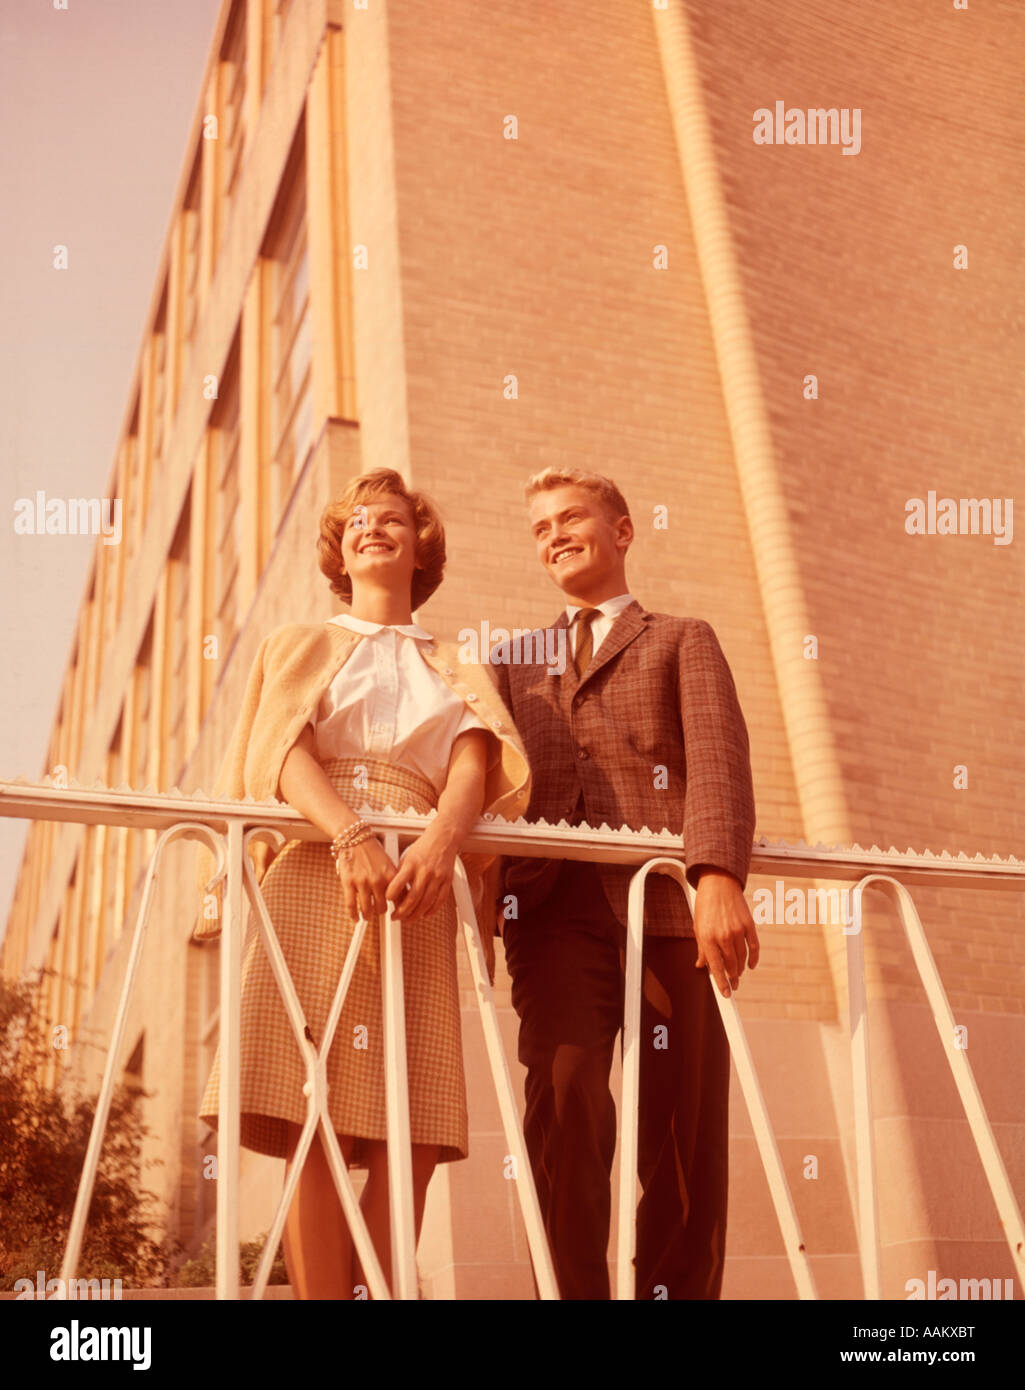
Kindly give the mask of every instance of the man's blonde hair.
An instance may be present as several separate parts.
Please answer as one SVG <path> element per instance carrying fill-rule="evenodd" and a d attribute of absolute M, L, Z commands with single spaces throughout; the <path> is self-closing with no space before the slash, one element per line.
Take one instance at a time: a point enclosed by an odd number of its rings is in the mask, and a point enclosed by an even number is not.
<path fill-rule="evenodd" d="M 616 521 L 623 516 L 629 517 L 629 509 L 623 495 L 613 481 L 601 474 L 577 469 L 567 470 L 548 467 L 530 477 L 525 487 L 525 499 L 528 505 L 538 493 L 566 486 L 576 486 L 591 492 L 602 504 L 610 521 Z"/>

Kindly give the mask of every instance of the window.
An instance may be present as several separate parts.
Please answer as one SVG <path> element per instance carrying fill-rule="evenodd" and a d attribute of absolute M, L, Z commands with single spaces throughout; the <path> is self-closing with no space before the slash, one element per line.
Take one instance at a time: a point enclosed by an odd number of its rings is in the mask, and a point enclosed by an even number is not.
<path fill-rule="evenodd" d="M 128 1103 L 136 1118 L 141 1118 L 144 1092 L 145 1032 L 141 1032 L 130 1056 L 124 1066 L 121 1080 L 127 1094 Z M 136 1153 L 135 1174 L 136 1182 L 141 1185 L 144 1176 L 143 1169 L 143 1154 L 141 1149 Z"/>
<path fill-rule="evenodd" d="M 165 427 L 167 380 L 167 352 L 166 313 L 167 291 L 165 286 L 151 341 L 151 442 L 151 469 L 157 466 L 163 458 L 165 443 Z M 145 509 L 147 499 L 143 497 L 143 505 Z"/>
<path fill-rule="evenodd" d="M 145 786 L 149 779 L 149 756 L 150 724 L 152 704 L 152 619 L 139 653 L 134 675 L 135 683 L 135 704 L 133 748 L 129 770 L 129 784 L 138 790 Z"/>
<path fill-rule="evenodd" d="M 107 943 L 114 943 L 121 933 L 126 901 L 125 882 L 128 866 L 128 838 L 130 833 L 127 827 L 108 827 L 104 843 L 103 905 L 102 909 L 104 938 Z M 108 787 L 117 788 L 127 779 L 122 754 L 123 714 L 117 727 L 107 758 L 106 778 Z"/>
<path fill-rule="evenodd" d="M 226 213 L 236 191 L 241 171 L 245 145 L 244 104 L 246 77 L 246 16 L 244 3 L 236 3 L 230 16 L 221 50 L 221 108 L 218 133 L 221 160 L 220 171 L 220 185 L 222 200 L 222 227 L 226 219 Z"/>
<path fill-rule="evenodd" d="M 209 459 L 211 538 L 212 550 L 210 568 L 211 584 L 208 613 L 219 642 L 222 658 L 226 653 L 238 627 L 239 566 L 242 542 L 242 517 L 240 493 L 240 396 L 237 349 L 233 351 L 221 382 L 218 401 L 213 412 Z"/>
<path fill-rule="evenodd" d="M 191 494 L 185 504 L 168 560 L 167 593 L 167 656 L 165 666 L 166 707 L 167 711 L 166 760 L 167 782 L 171 785 L 178 784 L 186 757 L 188 657 L 188 615 L 190 552 L 189 548 L 191 501 Z"/>
<path fill-rule="evenodd" d="M 281 36 L 292 6 L 292 0 L 274 0 L 274 19 L 275 47 L 280 46 Z"/>
<path fill-rule="evenodd" d="M 311 382 L 311 321 L 309 295 L 309 264 L 306 218 L 306 186 L 304 162 L 300 154 L 293 175 L 285 181 L 272 225 L 267 282 L 270 321 L 269 330 L 271 476 L 269 504 L 271 534 L 276 530 L 313 440 L 313 408 Z"/>
<path fill-rule="evenodd" d="M 182 211 L 182 340 L 186 353 L 195 338 L 200 306 L 201 215 L 200 210 L 201 184 L 201 158 L 197 153 Z"/>
<path fill-rule="evenodd" d="M 136 412 L 133 428 L 125 439 L 122 478 L 122 491 L 125 495 L 123 510 L 124 518 L 123 545 L 114 549 L 124 550 L 124 557 L 120 562 L 117 616 L 123 594 L 125 572 L 139 550 L 141 538 L 143 515 L 142 479 L 140 469 L 140 453 Z"/>
<path fill-rule="evenodd" d="M 88 861 L 88 896 L 85 913 L 88 935 L 87 973 L 84 977 L 84 984 L 91 999 L 99 983 L 105 956 L 104 909 L 106 844 L 110 833 L 110 827 L 97 825 L 87 827 L 84 854 Z"/>
<path fill-rule="evenodd" d="M 137 1094 L 143 1090 L 143 1075 L 145 1040 L 145 1033 L 141 1033 L 131 1054 L 125 1065 L 122 1080 L 127 1089 Z"/>

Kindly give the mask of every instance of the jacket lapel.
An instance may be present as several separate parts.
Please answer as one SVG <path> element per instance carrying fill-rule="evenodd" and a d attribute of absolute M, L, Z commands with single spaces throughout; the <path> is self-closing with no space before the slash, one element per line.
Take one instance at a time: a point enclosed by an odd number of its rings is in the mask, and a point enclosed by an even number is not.
<path fill-rule="evenodd" d="M 572 673 L 574 691 L 591 679 L 607 664 L 638 636 L 645 626 L 648 614 L 635 599 L 614 621 L 612 626 L 598 650 L 594 652 L 590 664 L 578 683 L 572 660 L 568 664 L 567 673 Z"/>
<path fill-rule="evenodd" d="M 555 632 L 566 631 L 565 668 L 560 676 L 555 677 L 559 682 L 560 701 L 565 706 L 575 692 L 579 683 L 573 660 L 572 647 L 572 633 L 565 609 L 563 609 L 556 621 L 551 624 L 548 630 Z M 559 638 L 556 637 L 556 650 Z"/>

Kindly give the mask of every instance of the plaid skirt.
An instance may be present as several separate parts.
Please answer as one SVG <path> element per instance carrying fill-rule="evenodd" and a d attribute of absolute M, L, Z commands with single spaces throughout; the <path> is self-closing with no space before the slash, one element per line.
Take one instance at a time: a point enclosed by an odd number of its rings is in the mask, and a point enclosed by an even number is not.
<path fill-rule="evenodd" d="M 456 959 L 457 919 L 452 895 L 433 914 L 401 928 L 411 1142 L 439 1146 L 442 1163 L 467 1157 L 468 1129 Z M 328 844 L 292 840 L 275 856 L 260 885 L 310 1033 L 318 1049 L 356 921 L 346 909 Z M 277 1157 L 287 1156 L 287 1121 L 300 1126 L 306 1118 L 306 1067 L 272 975 L 269 959 L 253 923 L 242 974 L 241 1019 L 241 1142 L 245 1147 Z M 382 1004 L 382 959 L 379 918 L 370 918 L 327 1060 L 328 1111 L 336 1133 L 356 1138 L 349 1166 L 365 1166 L 360 1140 L 386 1139 Z M 380 762 L 333 759 L 322 763 L 331 783 L 349 804 L 425 812 L 437 804 L 434 786 L 408 769 Z M 219 1051 L 201 1103 L 200 1118 L 216 1128 L 219 1099 Z"/>

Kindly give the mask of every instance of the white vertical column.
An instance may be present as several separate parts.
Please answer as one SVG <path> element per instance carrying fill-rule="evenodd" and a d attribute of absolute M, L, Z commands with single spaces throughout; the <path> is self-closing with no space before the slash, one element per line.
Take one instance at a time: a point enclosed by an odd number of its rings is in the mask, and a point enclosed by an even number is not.
<path fill-rule="evenodd" d="M 383 970 L 382 975 L 388 1171 L 389 1184 L 393 1296 L 404 1300 L 417 1298 L 417 1279 L 415 1255 L 415 1227 L 413 1197 L 402 950 L 402 925 L 389 904 L 387 915 L 381 921 Z M 398 833 L 388 830 L 384 835 L 385 849 L 392 862 L 398 864 Z"/>
<path fill-rule="evenodd" d="M 241 963 L 243 900 L 243 824 L 236 819 L 229 822 L 227 835 L 228 863 L 223 927 L 221 939 L 220 1018 L 220 1079 L 218 1125 L 218 1175 L 216 1221 L 216 1299 L 239 1299 L 239 1230 Z"/>

